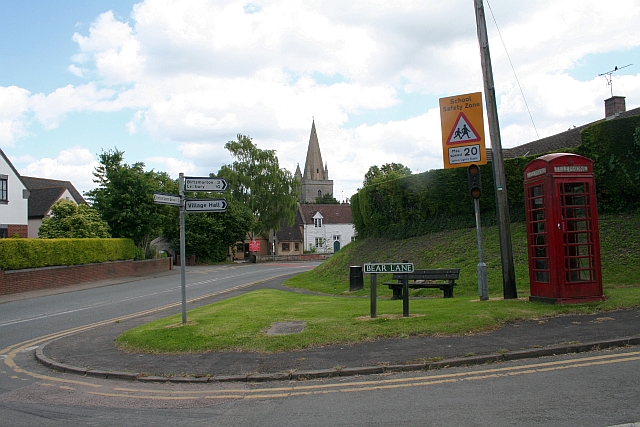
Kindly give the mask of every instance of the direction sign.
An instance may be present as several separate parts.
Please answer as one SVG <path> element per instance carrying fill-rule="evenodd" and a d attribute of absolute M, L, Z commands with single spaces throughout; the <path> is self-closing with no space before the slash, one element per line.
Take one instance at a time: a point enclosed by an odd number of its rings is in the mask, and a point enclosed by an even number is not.
<path fill-rule="evenodd" d="M 484 126 L 482 100 L 482 94 L 478 92 L 439 99 L 440 107 L 444 168 L 465 167 L 471 164 L 483 165 L 487 163 L 484 136 Z"/>
<path fill-rule="evenodd" d="M 414 273 L 414 263 L 369 263 L 364 265 L 364 273 Z"/>
<path fill-rule="evenodd" d="M 188 212 L 225 212 L 228 205 L 227 201 L 224 199 L 187 199 L 185 203 L 185 210 Z"/>
<path fill-rule="evenodd" d="M 206 192 L 210 191 L 215 192 L 224 192 L 228 185 L 225 179 L 221 178 L 201 177 L 185 177 L 185 191 L 194 192 Z"/>
<path fill-rule="evenodd" d="M 175 195 L 160 193 L 154 193 L 153 195 L 154 203 L 159 204 L 163 204 L 175 206 L 180 206 L 180 197 L 179 195 Z"/>

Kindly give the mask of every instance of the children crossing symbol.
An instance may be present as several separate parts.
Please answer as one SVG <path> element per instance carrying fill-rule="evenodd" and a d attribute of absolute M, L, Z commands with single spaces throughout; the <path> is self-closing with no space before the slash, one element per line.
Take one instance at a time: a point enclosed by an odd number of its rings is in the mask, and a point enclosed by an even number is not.
<path fill-rule="evenodd" d="M 479 135 L 470 123 L 465 114 L 461 112 L 458 116 L 456 123 L 452 129 L 448 139 L 447 140 L 447 144 L 457 144 L 471 142 L 477 142 L 481 140 Z"/>

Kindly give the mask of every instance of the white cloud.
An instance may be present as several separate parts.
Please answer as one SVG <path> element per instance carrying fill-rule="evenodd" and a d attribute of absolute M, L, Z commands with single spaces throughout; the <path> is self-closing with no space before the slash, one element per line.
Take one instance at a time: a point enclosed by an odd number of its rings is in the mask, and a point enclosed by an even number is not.
<path fill-rule="evenodd" d="M 165 168 L 173 176 L 178 172 L 208 174 L 231 160 L 223 145 L 238 133 L 251 135 L 260 148 L 276 149 L 282 166 L 293 172 L 297 163 L 303 163 L 311 120 L 315 116 L 323 156 L 336 187 L 347 196 L 357 189 L 370 165 L 399 162 L 418 172 L 443 166 L 437 98 L 482 90 L 482 77 L 472 1 L 462 0 L 439 2 L 385 0 L 321 1 L 264 0 L 254 3 L 232 0 L 144 0 L 134 6 L 130 21 L 117 20 L 111 11 L 98 15 L 86 34 L 73 34 L 79 50 L 68 71 L 88 81 L 85 85 L 63 87 L 49 94 L 32 94 L 21 88 L 0 88 L 0 144 L 10 145 L 28 132 L 33 118 L 48 130 L 55 129 L 69 113 L 132 110 L 130 121 L 124 124 L 132 138 L 148 133 L 154 141 L 174 143 L 179 153 L 145 158 L 155 169 Z M 603 3 L 598 0 L 533 0 L 516 4 L 509 0 L 493 0 L 491 5 L 541 137 L 603 117 L 602 100 L 609 95 L 603 79 L 595 75 L 584 82 L 570 75 L 586 56 L 640 48 L 640 4 L 633 0 Z M 489 10 L 485 2 L 504 147 L 511 147 L 535 139 L 535 132 Z M 640 74 L 622 76 L 614 81 L 616 92 L 627 96 L 628 108 L 640 104 Z M 405 94 L 422 94 L 433 103 L 405 109 L 404 117 L 380 119 L 370 113 L 389 111 L 401 105 Z M 349 130 L 350 121 L 363 119 L 365 124 Z"/>
<path fill-rule="evenodd" d="M 112 11 L 101 14 L 91 26 L 89 32 L 89 36 L 84 36 L 78 33 L 74 33 L 73 40 L 78 43 L 80 53 L 74 56 L 74 61 L 83 64 L 91 60 L 95 63 L 97 74 L 108 83 L 121 83 L 133 81 L 140 77 L 144 63 L 144 59 L 139 53 L 140 45 L 133 35 L 131 27 L 127 24 L 116 20 Z M 74 72 L 80 70 L 73 65 L 70 71 Z"/>
<path fill-rule="evenodd" d="M 95 169 L 99 164 L 92 153 L 86 148 L 76 146 L 65 150 L 62 150 L 56 158 L 41 158 L 30 163 L 26 166 L 19 169 L 21 175 L 70 181 L 81 193 L 89 190 L 95 188 L 95 183 L 93 183 L 93 173 Z"/>
<path fill-rule="evenodd" d="M 178 178 L 179 174 L 183 173 L 187 176 L 191 175 L 199 169 L 191 162 L 171 157 L 165 157 L 156 156 L 145 159 L 145 165 L 147 169 L 154 169 L 158 171 L 166 172 L 175 179 Z"/>
<path fill-rule="evenodd" d="M 57 128 L 65 115 L 72 112 L 87 111 L 100 111 L 105 112 L 118 110 L 119 106 L 110 100 L 116 92 L 111 89 L 97 89 L 95 83 L 88 84 L 75 87 L 71 85 L 58 89 L 48 95 L 40 94 L 33 95 L 31 98 L 31 107 L 38 121 L 48 130 Z"/>
<path fill-rule="evenodd" d="M 29 107 L 29 98 L 30 94 L 27 90 L 13 86 L 8 87 L 0 87 L 0 147 L 4 147 L 13 146 L 15 140 L 28 134 L 27 125 L 27 114 Z"/>

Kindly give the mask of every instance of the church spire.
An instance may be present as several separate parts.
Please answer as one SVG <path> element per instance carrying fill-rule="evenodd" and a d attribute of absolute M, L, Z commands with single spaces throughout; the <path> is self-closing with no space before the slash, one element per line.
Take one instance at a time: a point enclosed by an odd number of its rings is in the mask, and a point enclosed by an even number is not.
<path fill-rule="evenodd" d="M 304 171 L 304 180 L 327 180 L 325 168 L 321 155 L 318 139 L 315 126 L 315 121 L 312 119 L 312 125 L 308 148 Z"/>

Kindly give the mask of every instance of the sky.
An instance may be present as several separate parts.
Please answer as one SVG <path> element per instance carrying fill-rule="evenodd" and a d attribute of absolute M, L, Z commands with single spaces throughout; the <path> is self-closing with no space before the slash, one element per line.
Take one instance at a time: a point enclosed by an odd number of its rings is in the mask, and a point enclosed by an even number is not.
<path fill-rule="evenodd" d="M 370 166 L 396 162 L 409 167 L 415 173 L 443 167 L 439 98 L 484 91 L 473 0 L 330 0 L 326 1 L 266 0 L 110 0 L 0 0 L 0 147 L 22 175 L 71 181 L 82 192 L 94 189 L 93 174 L 101 151 L 123 150 L 125 163 L 143 162 L 147 168 L 177 176 L 207 176 L 233 161 L 224 145 L 239 134 L 248 135 L 260 149 L 275 150 L 281 167 L 294 173 L 297 165 L 303 168 L 313 120 L 316 127 L 322 155 L 334 184 L 334 196 L 342 202 L 358 191 Z M 527 0 L 484 0 L 503 148 L 513 147 L 603 118 L 605 98 L 625 95 L 627 110 L 640 106 L 640 2 L 636 0 Z M 603 74 L 618 67 L 609 84 Z"/>

